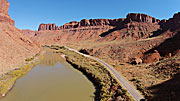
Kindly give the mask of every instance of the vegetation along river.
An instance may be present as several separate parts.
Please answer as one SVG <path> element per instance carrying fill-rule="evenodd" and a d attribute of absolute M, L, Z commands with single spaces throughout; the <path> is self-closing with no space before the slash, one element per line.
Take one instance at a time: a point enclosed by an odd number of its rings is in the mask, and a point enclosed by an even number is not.
<path fill-rule="evenodd" d="M 17 80 L 13 88 L 12 89 L 1 101 L 90 101 L 94 100 L 93 95 L 94 97 L 95 88 L 93 85 L 82 73 L 75 69 L 70 65 L 63 60 L 60 53 L 54 53 L 50 51 L 47 51 L 44 56 L 44 59 L 34 68 L 28 73 L 21 78 Z"/>

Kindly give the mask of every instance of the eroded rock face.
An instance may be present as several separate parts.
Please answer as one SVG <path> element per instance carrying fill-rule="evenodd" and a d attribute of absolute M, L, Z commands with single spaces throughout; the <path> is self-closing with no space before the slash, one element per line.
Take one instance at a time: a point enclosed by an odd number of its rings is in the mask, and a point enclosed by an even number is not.
<path fill-rule="evenodd" d="M 38 31 L 43 30 L 56 30 L 56 24 L 40 24 Z"/>
<path fill-rule="evenodd" d="M 8 15 L 9 3 L 8 4 L 7 0 L 1 0 L 0 3 L 0 13 L 2 13 L 6 15 Z"/>
<path fill-rule="evenodd" d="M 39 29 L 39 31 L 44 30 L 58 30 L 67 29 L 76 28 L 83 27 L 98 26 L 115 26 L 119 27 L 117 26 L 122 26 L 123 24 L 124 19 L 84 19 L 79 22 L 75 21 L 70 22 L 58 27 L 58 26 L 55 25 L 57 24 L 40 24 L 38 31 Z"/>
<path fill-rule="evenodd" d="M 14 22 L 11 18 L 8 13 L 9 4 L 7 0 L 0 0 L 0 35 L 1 33 L 0 42 L 1 42 L 0 49 L 0 62 L 1 60 L 0 67 L 0 76 L 3 74 L 20 67 L 21 66 L 25 63 L 25 59 L 26 59 L 33 56 L 40 51 L 40 47 L 39 44 L 35 43 L 32 41 L 26 36 L 21 33 L 21 31 L 14 26 Z"/>
<path fill-rule="evenodd" d="M 127 39 L 134 40 L 138 40 L 142 38 L 147 38 L 153 35 L 154 33 L 155 32 L 160 29 L 159 20 L 153 17 L 143 14 L 139 14 L 131 13 L 127 15 L 127 18 L 113 19 L 84 19 L 79 22 L 75 21 L 70 22 L 65 24 L 61 26 L 57 26 L 54 24 L 41 24 L 39 27 L 39 31 L 50 30 L 63 30 L 63 32 L 67 32 L 71 33 L 71 36 L 69 37 L 73 37 L 73 41 L 75 39 L 79 41 L 83 39 L 92 39 L 89 37 L 93 36 L 93 39 L 96 39 L 96 41 L 109 41 Z M 54 39 L 57 41 L 62 40 L 60 39 L 66 40 L 67 38 L 63 38 L 62 35 L 61 35 Z M 82 33 L 82 30 L 84 34 L 83 35 L 79 34 Z M 68 38 L 68 41 L 71 39 L 72 38 Z M 62 31 L 56 31 L 60 33 Z M 73 35 L 72 33 L 73 31 Z M 85 34 L 86 32 L 86 36 Z"/>
<path fill-rule="evenodd" d="M 84 19 L 79 22 L 75 21 L 70 22 L 58 27 L 58 26 L 55 28 L 54 29 L 48 27 L 52 25 L 53 24 L 41 24 L 39 27 L 39 31 L 42 30 L 55 30 L 53 29 L 57 30 L 67 29 L 74 28 L 82 27 L 97 26 L 112 26 L 120 28 L 124 27 L 126 23 L 127 24 L 133 22 L 139 22 L 148 23 L 157 24 L 161 21 L 153 17 L 149 16 L 145 14 L 141 14 L 131 13 L 127 15 L 127 18 L 113 19 Z"/>
<path fill-rule="evenodd" d="M 156 50 L 153 51 L 155 52 L 148 54 L 148 55 L 144 57 L 143 62 L 146 63 L 150 63 L 154 62 L 159 61 L 161 57 L 158 51 Z"/>
<path fill-rule="evenodd" d="M 102 56 L 112 54 L 109 56 L 113 59 L 116 59 L 124 62 L 129 61 L 127 62 L 131 61 L 128 59 L 135 57 L 141 57 L 144 61 L 148 63 L 156 61 L 158 61 L 161 57 L 168 56 L 169 53 L 172 53 L 172 55 L 179 49 L 180 21 L 180 13 L 175 14 L 174 17 L 168 20 L 161 20 L 161 21 L 145 14 L 139 14 L 131 13 L 127 15 L 127 18 L 117 19 L 84 19 L 79 22 L 75 21 L 70 22 L 65 24 L 62 26 L 56 26 L 56 30 L 60 30 L 61 31 L 43 32 L 37 32 L 38 34 L 37 39 L 34 40 L 38 40 L 43 43 L 48 42 L 47 37 L 51 37 L 52 41 L 52 42 L 56 43 L 77 42 L 88 40 L 92 41 L 93 42 L 104 42 L 117 40 L 121 40 L 129 42 L 127 45 L 124 45 L 125 48 L 122 47 L 118 49 L 114 46 L 111 50 L 110 46 L 106 47 L 101 47 L 96 49 L 94 48 L 90 48 L 94 50 L 93 51 L 89 50 L 86 51 L 91 55 Z M 158 50 L 158 53 L 154 53 L 148 50 Z M 130 41 L 135 42 L 136 40 L 137 42 L 138 43 L 130 43 L 132 42 Z M 117 46 L 117 47 L 122 46 L 122 44 L 118 45 Z M 43 36 L 44 40 L 41 40 Z M 140 52 L 142 48 L 143 52 Z M 160 37 L 155 37 L 157 36 L 162 36 Z M 143 39 L 139 41 L 138 42 L 139 39 Z"/>
<path fill-rule="evenodd" d="M 73 21 L 68 23 L 67 23 L 62 26 L 58 27 L 57 26 L 57 30 L 65 29 L 76 28 L 78 27 L 79 22 L 75 21 Z"/>
<path fill-rule="evenodd" d="M 180 12 L 175 14 L 174 14 L 173 18 L 171 18 L 168 20 L 166 22 L 163 26 L 166 30 L 167 29 L 175 30 L 179 28 L 180 28 Z"/>
<path fill-rule="evenodd" d="M 157 19 L 153 17 L 149 16 L 145 14 L 133 13 L 131 13 L 127 15 L 126 23 L 127 22 L 136 21 L 137 22 L 141 22 L 154 23 L 159 23 L 160 20 Z"/>
<path fill-rule="evenodd" d="M 9 5 L 8 1 L 6 0 L 0 0 L 0 22 L 7 23 L 11 25 L 14 25 L 15 22 L 12 20 L 8 13 Z"/>

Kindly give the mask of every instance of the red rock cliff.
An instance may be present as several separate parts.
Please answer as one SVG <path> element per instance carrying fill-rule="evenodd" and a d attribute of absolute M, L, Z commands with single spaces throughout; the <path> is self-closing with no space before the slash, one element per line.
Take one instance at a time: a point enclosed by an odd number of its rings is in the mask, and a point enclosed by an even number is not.
<path fill-rule="evenodd" d="M 170 19 L 166 21 L 167 22 L 163 24 L 163 27 L 166 29 L 176 30 L 176 29 L 180 28 L 180 12 L 175 14 L 174 14 L 173 18 L 170 18 Z"/>
<path fill-rule="evenodd" d="M 40 24 L 38 31 L 43 30 L 56 30 L 56 24 Z"/>
<path fill-rule="evenodd" d="M 133 13 L 131 13 L 127 15 L 126 21 L 129 22 L 133 21 L 140 22 L 154 23 L 159 23 L 160 20 L 157 19 L 153 17 L 149 16 L 145 14 Z"/>
<path fill-rule="evenodd" d="M 8 13 L 9 5 L 8 1 L 6 0 L 0 0 L 0 22 L 8 23 L 9 24 L 14 25 L 15 22 L 12 20 Z"/>
<path fill-rule="evenodd" d="M 125 19 L 84 19 L 79 22 L 75 21 L 74 21 L 67 23 L 61 26 L 59 26 L 59 27 L 54 24 L 40 24 L 38 31 L 45 30 L 56 30 L 67 29 L 80 27 L 95 26 L 102 26 L 106 25 L 111 26 L 121 26 L 124 20 Z"/>
<path fill-rule="evenodd" d="M 24 64 L 26 59 L 33 56 L 40 51 L 40 47 L 39 44 L 35 43 L 32 41 L 26 36 L 21 33 L 21 31 L 14 26 L 14 22 L 11 18 L 8 13 L 9 4 L 7 0 L 0 0 L 0 33 L 1 35 L 0 40 L 1 44 L 0 47 L 0 76 L 5 73 L 13 70 L 16 68 L 18 68 Z M 1 97 L 1 93 L 0 95 Z"/>
<path fill-rule="evenodd" d="M 131 13 L 127 15 L 127 18 L 113 19 L 84 19 L 79 22 L 75 21 L 70 22 L 58 27 L 58 25 L 56 28 L 54 24 L 40 24 L 39 29 L 39 31 L 44 30 L 58 30 L 65 29 L 76 28 L 80 27 L 95 26 L 105 26 L 105 25 L 109 26 L 122 27 L 126 24 L 134 21 L 135 22 L 140 22 L 157 24 L 161 21 L 153 17 L 149 16 L 145 14 L 141 14 Z"/>

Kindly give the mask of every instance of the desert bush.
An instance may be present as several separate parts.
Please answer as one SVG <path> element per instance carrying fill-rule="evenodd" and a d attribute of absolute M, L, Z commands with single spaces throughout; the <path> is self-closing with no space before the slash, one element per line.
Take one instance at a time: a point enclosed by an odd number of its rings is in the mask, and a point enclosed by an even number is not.
<path fill-rule="evenodd" d="M 30 58 L 25 59 L 26 63 L 27 62 L 34 60 L 34 57 Z"/>

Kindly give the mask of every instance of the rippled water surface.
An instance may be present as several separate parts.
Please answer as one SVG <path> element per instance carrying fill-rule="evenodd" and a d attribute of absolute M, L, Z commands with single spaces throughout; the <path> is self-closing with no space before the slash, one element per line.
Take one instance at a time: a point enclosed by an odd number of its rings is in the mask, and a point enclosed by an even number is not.
<path fill-rule="evenodd" d="M 45 58 L 43 59 L 41 63 L 24 76 L 18 80 L 16 82 L 12 90 L 8 93 L 6 97 L 0 100 L 3 101 L 93 101 L 93 97 L 94 95 L 95 89 L 93 85 L 82 73 L 77 70 L 76 70 L 71 66 L 65 62 L 64 63 L 62 57 L 61 59 L 61 54 L 57 53 L 54 53 L 49 51 L 45 54 Z"/>

